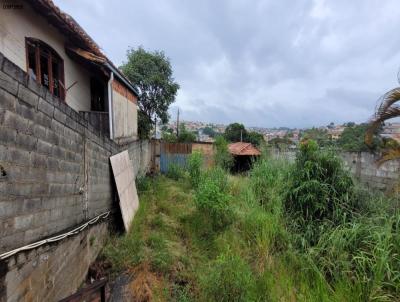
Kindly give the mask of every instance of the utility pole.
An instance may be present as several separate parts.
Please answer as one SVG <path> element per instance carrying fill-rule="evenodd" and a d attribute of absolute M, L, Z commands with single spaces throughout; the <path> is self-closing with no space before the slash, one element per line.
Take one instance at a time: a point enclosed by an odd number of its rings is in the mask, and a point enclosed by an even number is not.
<path fill-rule="evenodd" d="M 242 142 L 242 129 L 240 132 L 240 142 Z"/>
<path fill-rule="evenodd" d="M 176 128 L 177 138 L 179 135 L 179 112 L 180 114 L 179 109 L 178 107 L 177 118 L 177 130 Z"/>

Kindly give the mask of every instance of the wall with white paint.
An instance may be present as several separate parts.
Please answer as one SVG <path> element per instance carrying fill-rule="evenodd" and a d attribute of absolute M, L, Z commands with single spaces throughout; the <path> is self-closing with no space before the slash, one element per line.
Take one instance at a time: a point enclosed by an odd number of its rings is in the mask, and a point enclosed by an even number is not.
<path fill-rule="evenodd" d="M 78 64 L 69 58 L 65 51 L 65 45 L 66 39 L 58 30 L 47 22 L 44 18 L 39 15 L 24 1 L 22 9 L 0 9 L 0 52 L 11 61 L 25 71 L 27 68 L 25 44 L 25 38 L 30 37 L 42 40 L 53 48 L 60 56 L 64 61 L 65 83 L 67 88 L 76 82 L 76 84 L 67 91 L 66 98 L 67 104 L 77 111 L 90 111 L 90 74 Z"/>

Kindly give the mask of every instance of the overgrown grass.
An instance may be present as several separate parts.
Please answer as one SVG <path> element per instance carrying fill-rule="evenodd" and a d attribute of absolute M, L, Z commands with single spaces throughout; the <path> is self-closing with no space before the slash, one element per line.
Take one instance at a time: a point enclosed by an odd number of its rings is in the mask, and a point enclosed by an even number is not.
<path fill-rule="evenodd" d="M 229 176 L 222 168 L 215 168 L 208 171 L 198 171 L 198 157 L 193 159 L 192 172 L 184 173 L 175 179 L 161 176 L 154 178 L 141 179 L 138 186 L 140 207 L 129 233 L 117 238 L 111 238 L 102 255 L 112 263 L 113 272 L 129 271 L 132 275 L 132 289 L 137 301 L 343 301 L 391 301 L 400 299 L 400 229 L 399 202 L 355 187 L 351 181 L 337 186 L 335 177 L 346 175 L 341 164 L 323 154 L 304 154 L 299 154 L 298 161 L 311 162 L 302 166 L 264 157 L 256 163 L 248 176 Z M 331 211 L 336 209 L 318 209 L 328 205 L 346 205 L 347 199 L 351 207 L 351 215 L 345 219 L 339 215 L 348 215 L 347 211 L 321 216 L 322 211 Z M 312 227 L 320 228 L 312 241 L 306 224 L 294 227 L 300 217 L 306 217 L 313 212 L 318 219 L 310 219 Z M 303 216 L 303 205 L 308 201 L 299 195 L 313 195 L 307 200 L 315 204 L 308 205 L 312 211 Z M 317 185 L 322 186 L 324 199 L 318 199 L 320 189 L 314 190 Z M 307 181 L 314 183 L 314 187 L 305 185 Z M 341 194 L 337 188 L 344 188 Z M 312 172 L 306 173 L 307 166 Z M 306 181 L 298 181 L 302 176 Z"/>
<path fill-rule="evenodd" d="M 185 174 L 185 168 L 184 168 L 180 165 L 176 163 L 170 163 L 168 167 L 168 170 L 166 176 L 174 180 L 178 180 L 182 178 L 184 178 Z"/>

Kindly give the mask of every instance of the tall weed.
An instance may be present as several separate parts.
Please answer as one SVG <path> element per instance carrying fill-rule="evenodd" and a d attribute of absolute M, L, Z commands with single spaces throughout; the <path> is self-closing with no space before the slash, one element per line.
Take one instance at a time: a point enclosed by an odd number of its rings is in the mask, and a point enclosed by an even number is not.
<path fill-rule="evenodd" d="M 202 153 L 198 151 L 194 151 L 189 157 L 188 162 L 188 170 L 192 186 L 196 189 L 199 184 L 201 175 L 201 171 L 203 164 L 203 157 Z"/>
<path fill-rule="evenodd" d="M 283 161 L 279 160 L 273 160 L 267 157 L 265 157 L 255 162 L 249 176 L 249 185 L 253 193 L 253 197 L 265 210 L 273 210 L 276 206 L 281 207 L 280 202 L 286 186 L 287 185 L 287 181 L 289 165 Z"/>
<path fill-rule="evenodd" d="M 228 148 L 228 143 L 223 136 L 217 136 L 215 142 L 215 148 L 216 146 L 215 152 L 214 159 L 216 166 L 220 167 L 225 170 L 228 171 L 232 168 L 234 161 L 234 160 L 231 154 L 229 153 Z"/>
<path fill-rule="evenodd" d="M 211 219 L 212 226 L 216 230 L 221 230 L 231 223 L 233 219 L 233 213 L 230 202 L 231 201 L 231 197 L 227 191 L 228 186 L 227 177 L 223 170 L 217 168 L 209 171 L 202 177 L 195 194 L 195 204 L 198 210 L 209 218 Z"/>
<path fill-rule="evenodd" d="M 395 214 L 375 217 L 362 217 L 350 223 L 345 223 L 322 235 L 319 241 L 315 247 L 309 250 L 309 254 L 320 270 L 326 275 L 329 280 L 340 282 L 340 280 L 347 280 L 351 283 L 353 287 L 360 289 L 360 300 L 364 301 L 375 300 L 391 300 L 395 298 L 400 298 L 400 220 L 399 213 Z"/>

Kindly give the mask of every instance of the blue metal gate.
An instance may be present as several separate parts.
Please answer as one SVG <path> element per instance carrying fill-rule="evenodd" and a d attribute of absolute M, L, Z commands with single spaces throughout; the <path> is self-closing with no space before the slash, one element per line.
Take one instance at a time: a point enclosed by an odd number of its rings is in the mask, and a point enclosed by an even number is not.
<path fill-rule="evenodd" d="M 160 169 L 161 173 L 166 174 L 168 170 L 171 165 L 176 165 L 182 168 L 185 168 L 187 164 L 187 160 L 192 151 L 192 143 L 171 143 L 161 142 L 160 163 Z"/>

